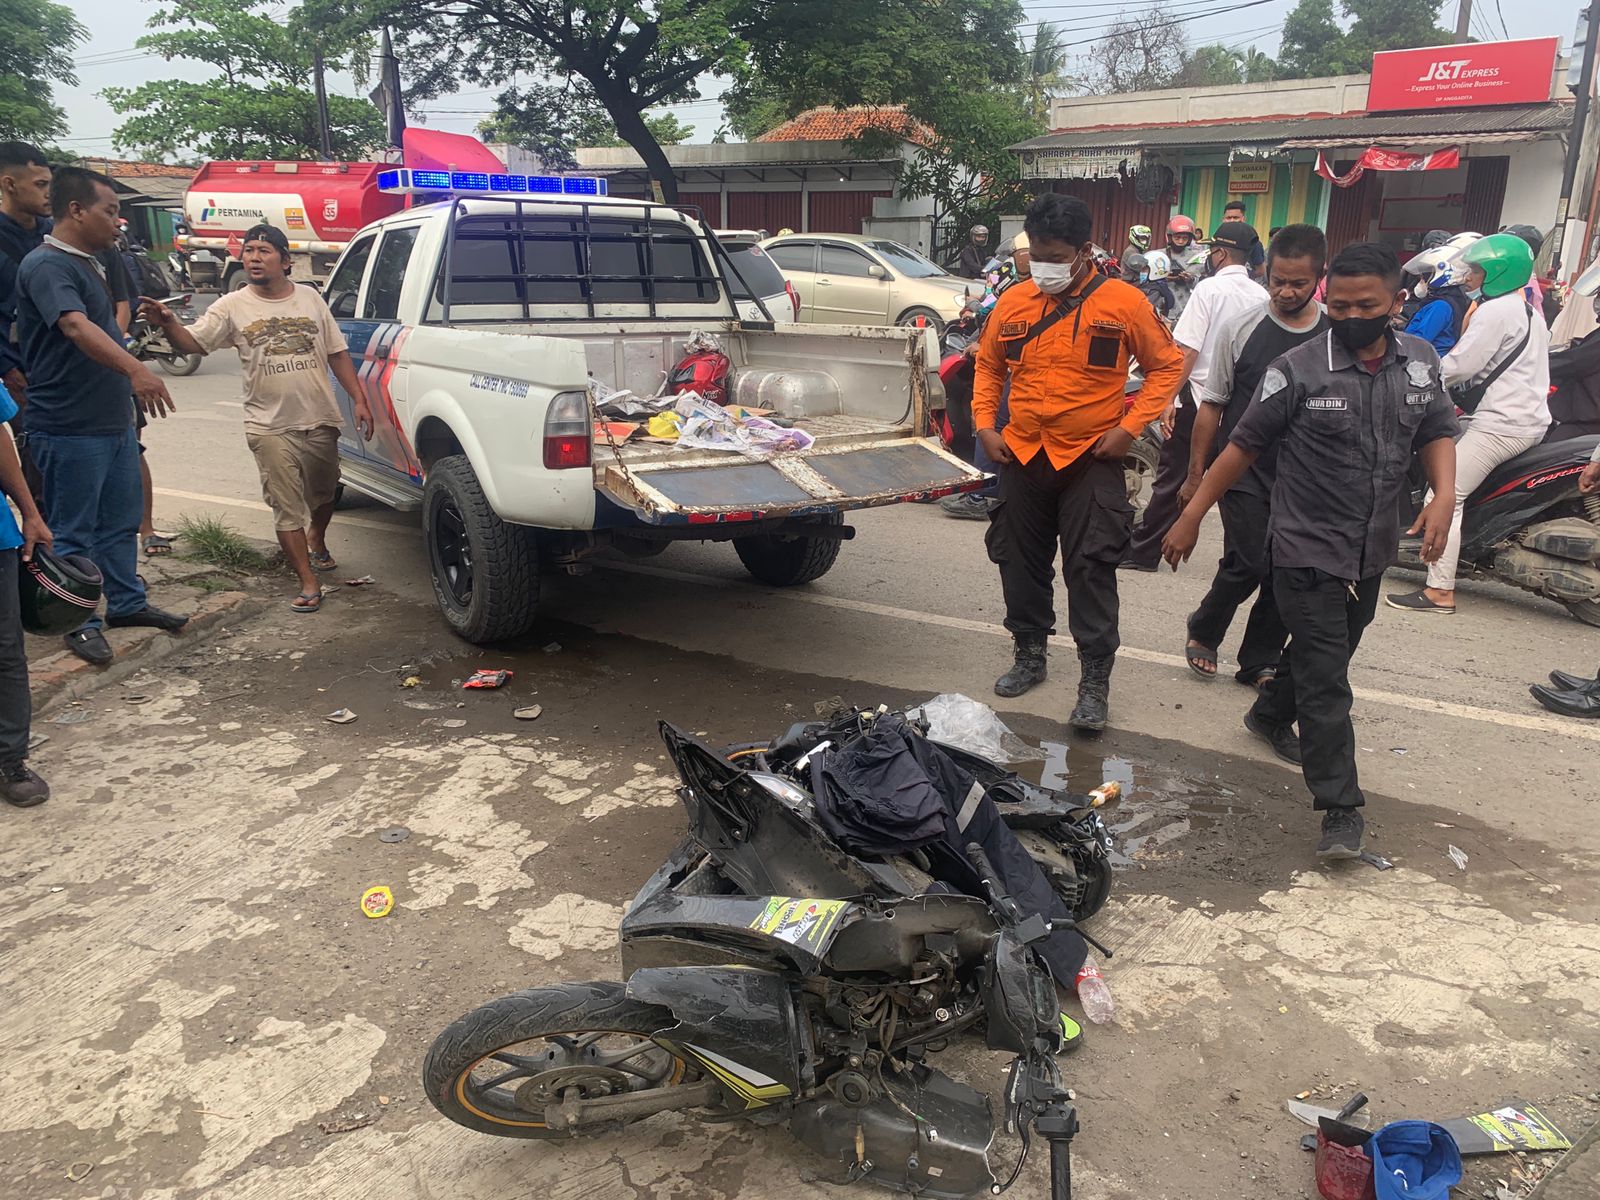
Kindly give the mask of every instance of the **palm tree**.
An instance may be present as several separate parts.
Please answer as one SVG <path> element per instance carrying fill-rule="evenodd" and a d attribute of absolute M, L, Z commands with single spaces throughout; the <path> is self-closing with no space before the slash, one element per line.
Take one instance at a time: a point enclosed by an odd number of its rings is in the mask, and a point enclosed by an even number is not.
<path fill-rule="evenodd" d="M 1062 31 L 1057 24 L 1042 21 L 1036 28 L 1032 44 L 1027 53 L 1027 96 L 1030 114 L 1042 125 L 1047 125 L 1050 117 L 1050 103 L 1055 93 L 1064 83 L 1061 72 L 1066 60 Z"/>
<path fill-rule="evenodd" d="M 1252 46 L 1236 54 L 1245 83 L 1269 82 L 1277 77 L 1278 65 L 1271 57 L 1256 47 Z"/>

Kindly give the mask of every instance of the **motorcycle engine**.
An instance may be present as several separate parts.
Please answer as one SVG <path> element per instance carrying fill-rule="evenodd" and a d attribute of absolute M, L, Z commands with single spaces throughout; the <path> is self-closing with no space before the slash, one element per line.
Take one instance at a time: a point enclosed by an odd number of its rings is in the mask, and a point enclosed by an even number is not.
<path fill-rule="evenodd" d="M 789 1122 L 792 1135 L 832 1165 L 825 1177 L 843 1184 L 865 1179 L 884 1187 L 942 1200 L 954 1200 L 987 1191 L 996 1182 L 986 1156 L 995 1131 L 988 1098 L 924 1064 L 914 1063 L 897 1075 L 884 1074 L 882 1088 L 871 1086 L 864 1075 L 845 1071 L 837 1087 L 829 1079 L 830 1094 L 795 1105 Z"/>

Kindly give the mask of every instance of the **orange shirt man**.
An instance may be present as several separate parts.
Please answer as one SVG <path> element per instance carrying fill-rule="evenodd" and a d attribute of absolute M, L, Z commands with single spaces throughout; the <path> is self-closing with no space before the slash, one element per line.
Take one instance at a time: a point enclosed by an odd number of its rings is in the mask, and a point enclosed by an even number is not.
<path fill-rule="evenodd" d="M 999 568 L 1007 613 L 1005 624 L 1015 639 L 1015 663 L 994 685 L 998 695 L 1016 697 L 1044 680 L 1047 639 L 1055 628 L 1052 580 L 1058 543 L 1069 602 L 1068 622 L 1081 663 L 1078 701 L 1068 721 L 1079 729 L 1098 730 L 1106 726 L 1110 675 L 1119 640 L 1116 566 L 1127 550 L 1132 514 L 1125 490 L 1122 459 L 1136 436 L 1163 412 L 1179 386 L 1183 360 L 1164 322 L 1137 287 L 1099 275 L 1091 255 L 1092 218 L 1082 200 L 1053 193 L 1035 198 L 1026 215 L 1033 277 L 1004 291 L 986 322 L 975 365 L 973 424 L 986 453 L 1001 466 L 1000 504 L 993 510 L 987 542 L 990 556 Z M 1123 399 L 1131 361 L 1144 372 L 1144 385 L 1129 404 Z M 1001 434 L 994 426 L 1008 380 L 1010 420 Z"/>

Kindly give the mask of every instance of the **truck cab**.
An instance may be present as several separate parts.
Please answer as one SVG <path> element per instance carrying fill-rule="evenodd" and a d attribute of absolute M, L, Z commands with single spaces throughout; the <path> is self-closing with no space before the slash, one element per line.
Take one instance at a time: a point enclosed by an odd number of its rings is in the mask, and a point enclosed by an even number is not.
<path fill-rule="evenodd" d="M 643 557 L 681 540 L 729 541 L 753 577 L 779 587 L 806 583 L 826 573 L 853 532 L 843 521 L 846 511 L 980 487 L 985 477 L 925 435 L 938 355 L 930 330 L 787 325 L 744 315 L 752 297 L 726 247 L 693 215 L 665 206 L 604 196 L 604 181 L 545 176 L 470 177 L 395 169 L 386 183 L 433 200 L 383 218 L 351 238 L 323 292 L 346 338 L 378 427 L 370 443 L 355 434 L 351 398 L 341 397 L 346 423 L 340 442 L 344 484 L 396 508 L 420 512 L 437 601 L 450 627 L 474 643 L 515 637 L 535 619 L 541 565 L 573 567 L 604 547 Z M 808 449 L 770 454 L 687 448 L 600 420 L 595 396 L 618 388 L 655 397 L 688 343 L 709 335 L 731 360 L 727 401 L 768 412 L 810 435 Z M 463 184 L 446 199 L 435 199 L 444 183 Z"/>

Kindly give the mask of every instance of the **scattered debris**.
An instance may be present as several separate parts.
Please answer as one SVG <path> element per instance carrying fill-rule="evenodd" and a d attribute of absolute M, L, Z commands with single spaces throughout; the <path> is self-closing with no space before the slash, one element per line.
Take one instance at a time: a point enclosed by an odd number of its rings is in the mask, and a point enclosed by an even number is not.
<path fill-rule="evenodd" d="M 346 1133 L 360 1129 L 372 1124 L 377 1120 L 376 1115 L 370 1116 L 361 1112 L 348 1119 L 324 1122 L 319 1122 L 318 1127 L 323 1133 L 329 1135 Z"/>
<path fill-rule="evenodd" d="M 123 697 L 126 703 L 134 705 L 142 705 L 150 703 L 154 698 L 147 694 L 133 694 Z"/>
<path fill-rule="evenodd" d="M 506 669 L 480 669 L 462 683 L 462 688 L 477 689 L 492 689 L 501 687 L 513 676 L 514 672 Z"/>
<path fill-rule="evenodd" d="M 824 700 L 816 702 L 813 707 L 816 715 L 820 717 L 829 717 L 844 707 L 844 703 L 841 697 L 833 696 Z"/>
<path fill-rule="evenodd" d="M 530 721 L 538 719 L 542 712 L 542 706 L 536 704 L 531 706 L 521 707 L 514 710 L 513 715 L 516 719 Z"/>
<path fill-rule="evenodd" d="M 355 587 L 371 585 L 377 582 L 373 576 L 369 574 L 361 577 L 344 580 L 345 585 Z"/>
<path fill-rule="evenodd" d="M 399 825 L 383 829 L 378 833 L 379 840 L 388 843 L 399 843 L 408 839 L 411 831 L 407 827 Z"/>
<path fill-rule="evenodd" d="M 51 723 L 63 725 L 71 725 L 85 722 L 91 719 L 92 714 L 89 710 L 80 708 L 70 708 L 51 719 Z"/>
<path fill-rule="evenodd" d="M 364 916 L 375 919 L 385 917 L 391 912 L 394 906 L 394 897 L 389 887 L 380 885 L 367 889 L 361 896 L 360 907 Z"/>
<path fill-rule="evenodd" d="M 1399 756 L 1404 756 L 1408 753 L 1408 749 L 1405 747 L 1392 747 L 1391 752 Z"/>
<path fill-rule="evenodd" d="M 428 718 L 422 723 L 448 729 L 464 728 L 467 723 L 464 719 L 456 718 Z"/>
<path fill-rule="evenodd" d="M 558 642 L 553 641 L 542 648 L 543 652 L 549 654 L 559 653 L 562 649 L 562 645 Z"/>
<path fill-rule="evenodd" d="M 407 676 L 402 680 L 401 685 L 404 688 L 414 688 L 420 686 L 423 682 L 420 676 L 412 674 Z"/>
<path fill-rule="evenodd" d="M 39 748 L 50 740 L 50 735 L 38 732 L 33 732 L 30 736 L 28 744 L 28 748 L 30 752 Z"/>
<path fill-rule="evenodd" d="M 346 708 L 340 708 L 329 714 L 324 718 L 329 722 L 342 725 L 353 722 L 358 718 L 356 713 Z"/>
<path fill-rule="evenodd" d="M 1369 850 L 1363 850 L 1358 857 L 1359 861 L 1365 862 L 1381 871 L 1385 871 L 1391 869 L 1393 865 L 1389 860 Z"/>
<path fill-rule="evenodd" d="M 75 1183 L 82 1182 L 95 1169 L 96 1163 L 85 1160 L 79 1160 L 71 1163 L 65 1173 L 68 1180 Z"/>
<path fill-rule="evenodd" d="M 378 1097 L 378 1103 L 382 1106 L 386 1106 L 390 1104 L 390 1096 L 380 1094 Z"/>
<path fill-rule="evenodd" d="M 1468 855 L 1457 847 L 1452 844 L 1447 847 L 1447 854 L 1458 870 L 1465 871 L 1468 861 Z"/>

